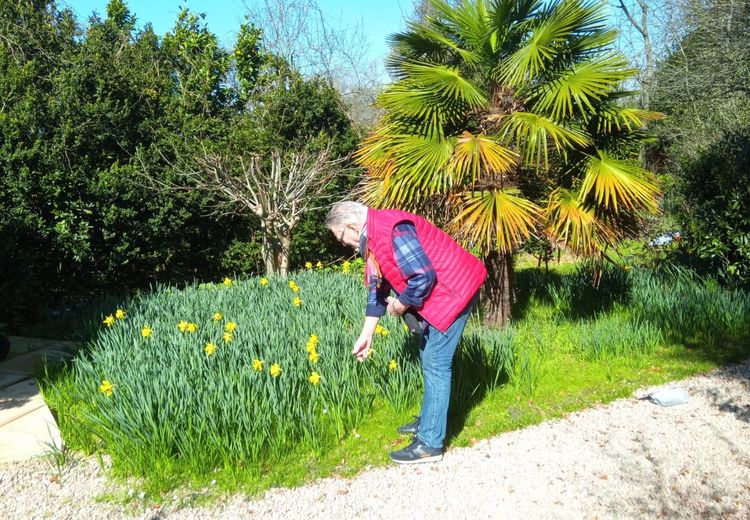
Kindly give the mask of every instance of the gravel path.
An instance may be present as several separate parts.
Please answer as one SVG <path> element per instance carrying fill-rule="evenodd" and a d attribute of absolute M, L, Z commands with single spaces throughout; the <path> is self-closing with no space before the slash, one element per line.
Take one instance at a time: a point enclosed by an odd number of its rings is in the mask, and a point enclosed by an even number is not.
<path fill-rule="evenodd" d="M 665 409 L 645 400 L 638 400 L 647 390 L 638 391 L 633 397 L 483 441 L 470 448 L 450 449 L 441 463 L 371 469 L 352 479 L 325 479 L 297 489 L 273 489 L 254 502 L 237 495 L 209 507 L 152 506 L 146 503 L 130 509 L 96 499 L 113 487 L 96 461 L 90 458 L 67 466 L 61 484 L 50 482 L 50 462 L 38 461 L 0 467 L 0 519 L 93 519 L 97 518 L 186 519 L 224 518 L 335 519 L 493 518 L 534 520 L 542 518 L 750 518 L 750 361 L 680 382 L 691 395 L 690 403 Z"/>

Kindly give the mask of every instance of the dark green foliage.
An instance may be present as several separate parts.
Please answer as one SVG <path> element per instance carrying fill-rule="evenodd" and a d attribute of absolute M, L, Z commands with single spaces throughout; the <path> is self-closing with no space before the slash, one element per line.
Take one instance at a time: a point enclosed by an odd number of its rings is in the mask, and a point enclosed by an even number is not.
<path fill-rule="evenodd" d="M 0 3 L 0 220 L 0 292 L 7 297 L 0 318 L 16 328 L 39 317 L 45 308 L 59 308 L 98 292 L 126 291 L 157 281 L 168 282 L 216 278 L 230 272 L 258 273 L 257 222 L 239 217 L 210 215 L 215 199 L 200 192 L 162 192 L 145 182 L 143 171 L 167 184 L 176 174 L 178 158 L 190 158 L 204 146 L 233 154 L 243 150 L 266 152 L 274 147 L 287 148 L 299 142 L 314 144 L 333 138 L 337 155 L 349 153 L 356 140 L 331 85 L 316 79 L 307 80 L 286 69 L 293 82 L 278 82 L 279 62 L 263 50 L 260 30 L 248 25 L 240 25 L 237 46 L 232 52 L 225 50 L 199 16 L 183 8 L 170 32 L 160 39 L 147 24 L 143 30 L 135 31 L 135 18 L 122 0 L 110 1 L 105 19 L 93 17 L 85 28 L 78 26 L 70 10 L 59 10 L 55 1 L 31 2 L 16 0 Z M 316 258 L 331 259 L 341 253 L 326 243 L 313 247 Z M 334 193 L 351 186 L 351 177 L 336 179 Z M 321 233 L 317 214 L 310 225 Z"/>
<path fill-rule="evenodd" d="M 667 185 L 665 206 L 672 220 L 679 223 L 685 239 L 678 253 L 691 265 L 718 276 L 724 284 L 748 286 L 750 280 L 750 219 L 748 215 L 750 167 L 750 27 L 750 5 L 746 2 L 689 2 L 684 9 L 684 34 L 673 51 L 662 61 L 657 69 L 654 108 L 666 113 L 668 117 L 655 127 L 660 137 L 660 148 L 651 154 L 651 160 L 659 163 L 674 177 Z"/>
<path fill-rule="evenodd" d="M 703 267 L 718 274 L 722 280 L 731 285 L 750 286 L 750 126 L 741 131 L 727 132 L 724 138 L 702 153 L 698 159 L 685 165 L 682 169 L 679 179 L 679 190 L 683 198 L 684 210 L 680 214 L 681 225 L 685 235 L 685 249 L 703 262 Z"/>

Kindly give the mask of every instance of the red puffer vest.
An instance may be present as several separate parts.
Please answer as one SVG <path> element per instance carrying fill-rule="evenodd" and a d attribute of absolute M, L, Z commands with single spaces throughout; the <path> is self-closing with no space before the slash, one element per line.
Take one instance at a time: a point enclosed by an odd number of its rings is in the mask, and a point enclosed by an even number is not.
<path fill-rule="evenodd" d="M 368 209 L 366 225 L 367 229 L 367 247 L 377 262 L 383 276 L 400 295 L 407 286 L 395 261 L 392 239 L 393 229 L 399 222 L 408 221 L 415 225 L 418 239 L 434 267 L 437 280 L 430 294 L 424 301 L 422 307 L 415 309 L 425 320 L 440 331 L 445 332 L 479 289 L 486 277 L 487 272 L 482 262 L 462 248 L 446 233 L 423 218 L 410 213 L 398 210 L 378 210 Z"/>

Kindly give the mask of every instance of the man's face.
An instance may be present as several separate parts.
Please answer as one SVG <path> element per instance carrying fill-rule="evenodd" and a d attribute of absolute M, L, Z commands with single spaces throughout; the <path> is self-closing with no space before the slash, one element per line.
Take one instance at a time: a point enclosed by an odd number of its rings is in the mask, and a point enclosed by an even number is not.
<path fill-rule="evenodd" d="M 361 226 L 350 224 L 342 227 L 332 228 L 331 230 L 340 242 L 345 245 L 358 250 Z"/>

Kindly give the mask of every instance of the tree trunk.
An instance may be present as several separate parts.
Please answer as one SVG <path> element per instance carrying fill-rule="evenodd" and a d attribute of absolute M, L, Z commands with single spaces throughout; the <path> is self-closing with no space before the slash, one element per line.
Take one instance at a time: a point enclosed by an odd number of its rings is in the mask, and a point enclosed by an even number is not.
<path fill-rule="evenodd" d="M 484 321 L 486 326 L 502 328 L 506 326 L 510 319 L 512 305 L 515 301 L 513 258 L 512 253 L 502 253 L 493 250 L 485 258 L 485 265 L 488 271 L 488 275 L 483 288 L 483 299 Z"/>
<path fill-rule="evenodd" d="M 262 223 L 263 236 L 262 247 L 262 254 L 266 276 L 277 275 L 286 276 L 289 271 L 289 261 L 292 237 L 290 233 L 283 227 L 280 228 L 272 223 Z"/>

